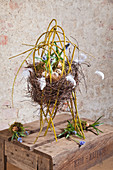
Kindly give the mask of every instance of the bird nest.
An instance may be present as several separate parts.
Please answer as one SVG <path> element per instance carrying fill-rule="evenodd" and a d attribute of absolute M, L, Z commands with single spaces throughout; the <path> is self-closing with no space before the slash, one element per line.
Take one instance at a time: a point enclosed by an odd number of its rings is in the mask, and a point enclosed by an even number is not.
<path fill-rule="evenodd" d="M 72 68 L 71 73 L 72 74 L 67 75 L 68 73 L 69 65 L 66 61 L 65 64 L 65 73 L 61 78 L 60 71 L 61 73 L 60 69 L 55 69 L 52 75 L 52 83 L 50 83 L 50 78 L 49 76 L 45 77 L 47 78 L 43 77 L 44 82 L 43 81 L 42 83 L 42 87 L 45 81 L 45 86 L 42 91 L 41 87 L 41 83 L 40 83 L 43 72 L 38 71 L 38 69 L 34 70 L 33 64 L 32 64 L 27 67 L 32 69 L 32 71 L 30 71 L 30 75 L 28 78 L 28 91 L 31 95 L 32 98 L 34 102 L 36 102 L 41 105 L 42 103 L 46 105 L 50 104 L 50 106 L 54 106 L 52 105 L 54 104 L 56 99 L 57 99 L 57 103 L 56 105 L 58 106 L 66 100 L 69 100 L 72 93 L 75 89 L 79 83 L 78 76 L 78 72 L 79 66 L 77 63 L 73 62 L 71 68 Z M 41 63 L 36 63 L 36 68 L 40 68 L 39 67 L 40 64 L 42 68 L 40 70 L 42 69 L 43 71 L 44 64 L 40 62 Z M 54 74 L 58 72 L 59 72 L 57 76 L 57 74 Z"/>

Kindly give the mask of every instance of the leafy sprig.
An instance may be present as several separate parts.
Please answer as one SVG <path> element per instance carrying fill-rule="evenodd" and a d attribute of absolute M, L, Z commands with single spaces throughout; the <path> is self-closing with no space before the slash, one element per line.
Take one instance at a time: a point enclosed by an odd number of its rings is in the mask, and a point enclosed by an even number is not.
<path fill-rule="evenodd" d="M 59 51 L 58 45 L 57 45 L 56 41 L 54 41 L 56 54 L 55 52 L 54 52 L 50 54 L 50 64 L 51 74 L 56 67 L 57 69 L 57 67 L 60 61 L 62 64 L 63 58 L 61 56 L 64 50 L 64 47 L 63 49 Z M 48 62 L 49 58 L 48 53 L 46 54 L 45 52 L 45 56 L 44 54 L 43 58 L 37 57 L 35 57 L 36 59 L 44 63 L 46 71 L 50 70 L 49 69 Z M 65 49 L 67 49 L 69 47 L 70 43 L 69 42 L 66 46 L 65 44 Z"/>
<path fill-rule="evenodd" d="M 75 129 L 72 123 L 68 120 L 67 123 L 68 121 L 67 129 L 66 127 L 62 133 L 58 135 L 58 138 L 65 136 L 67 139 L 70 135 L 74 135 L 73 134 L 81 138 L 82 138 L 82 135 L 79 134 L 79 132 L 75 131 Z"/>
<path fill-rule="evenodd" d="M 97 128 L 97 127 L 103 124 L 103 122 L 102 124 L 99 120 L 104 116 L 100 116 L 94 123 L 89 125 L 86 129 L 87 130 L 91 129 L 92 127 L 95 131 L 96 130 L 98 136 L 100 131 L 102 133 L 104 132 Z"/>
<path fill-rule="evenodd" d="M 24 137 L 28 135 L 28 132 L 24 129 L 26 128 L 22 126 L 24 125 L 19 122 L 16 122 L 14 123 L 11 125 L 10 124 L 9 130 L 12 134 L 11 140 L 14 140 L 15 139 L 19 141 L 20 142 L 22 142 L 22 138 L 20 137 Z"/>
<path fill-rule="evenodd" d="M 64 136 L 65 136 L 66 139 L 69 138 L 76 142 L 79 146 L 79 147 L 85 144 L 85 141 L 79 141 L 75 139 L 76 138 L 72 136 L 78 136 L 76 137 L 82 138 L 82 135 L 79 134 L 79 132 L 75 131 L 75 129 L 73 125 L 73 123 L 71 123 L 68 119 L 67 123 L 68 121 L 67 129 L 66 127 L 62 133 L 58 135 L 58 138 L 60 138 Z"/>
<path fill-rule="evenodd" d="M 83 138 L 83 137 L 79 132 L 76 127 L 76 132 L 75 129 L 73 121 L 72 124 L 68 119 L 67 123 L 68 122 L 67 126 L 63 131 L 63 132 L 56 137 L 60 138 L 65 137 L 66 139 L 69 138 L 75 141 L 79 146 L 79 147 L 85 144 L 85 141 L 80 141 L 76 140 L 74 136 L 81 138 Z M 99 120 L 103 117 L 101 115 L 94 123 L 90 124 L 87 123 L 87 121 L 82 121 L 81 119 L 81 125 L 82 123 L 83 130 L 87 130 L 87 131 L 92 129 L 92 127 L 95 131 L 96 130 L 98 136 L 100 131 L 102 134 L 103 132 L 99 129 L 96 127 L 99 126 L 103 124 L 103 122 L 102 124 Z M 78 122 L 77 125 L 78 129 L 80 125 L 79 124 Z"/>

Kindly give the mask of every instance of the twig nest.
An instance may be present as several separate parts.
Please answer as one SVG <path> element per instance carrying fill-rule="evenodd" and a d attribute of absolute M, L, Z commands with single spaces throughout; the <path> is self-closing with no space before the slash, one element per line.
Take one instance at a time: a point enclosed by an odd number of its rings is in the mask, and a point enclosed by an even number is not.
<path fill-rule="evenodd" d="M 37 76 L 40 76 L 45 71 L 45 64 L 43 62 L 37 62 L 35 63 L 36 74 L 37 74 Z M 35 72 L 35 70 L 34 70 L 34 65 L 33 64 L 30 64 L 27 67 L 29 69 L 30 74 L 32 74 L 33 72 Z M 31 69 L 32 69 L 32 72 Z M 30 68 L 30 69 L 29 68 Z"/>
<path fill-rule="evenodd" d="M 65 75 L 64 73 L 61 77 L 62 71 L 63 70 L 57 67 L 54 71 L 53 69 L 51 76 L 52 80 L 52 82 L 50 82 L 50 77 L 49 73 L 45 74 L 46 72 L 45 70 L 42 72 L 35 70 L 37 71 L 36 73 L 33 66 L 29 66 L 33 69 L 33 73 L 32 71 L 29 78 L 28 76 L 28 92 L 30 93 L 33 100 L 34 101 L 41 105 L 41 104 L 46 105 L 50 103 L 50 106 L 53 106 L 57 98 L 57 106 L 61 104 L 66 100 L 70 99 L 70 94 L 71 96 L 72 92 L 78 84 L 78 66 L 77 64 L 73 62 L 72 65 L 71 70 L 72 68 L 71 76 L 68 72 L 69 67 L 68 63 L 65 63 Z"/>
<path fill-rule="evenodd" d="M 9 129 L 13 134 L 14 131 L 18 131 L 18 132 L 22 131 L 23 127 L 23 125 L 22 124 L 18 122 L 14 122 L 10 127 Z"/>

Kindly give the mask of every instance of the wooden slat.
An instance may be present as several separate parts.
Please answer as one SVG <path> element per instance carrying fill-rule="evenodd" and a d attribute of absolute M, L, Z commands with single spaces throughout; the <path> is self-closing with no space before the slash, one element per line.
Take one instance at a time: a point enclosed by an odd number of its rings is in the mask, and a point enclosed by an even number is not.
<path fill-rule="evenodd" d="M 10 162 L 11 165 L 13 165 L 18 168 L 22 170 L 38 170 L 33 168 L 31 167 L 30 167 L 22 162 L 21 162 L 18 160 L 11 157 L 8 157 L 7 161 Z"/>
<path fill-rule="evenodd" d="M 52 160 L 47 158 L 42 155 L 37 155 L 37 161 L 38 159 L 37 166 L 37 170 L 53 170 L 52 165 Z"/>
<path fill-rule="evenodd" d="M 23 170 L 34 170 L 39 168 L 41 170 L 50 170 L 51 164 L 51 159 L 46 157 L 45 154 L 41 154 L 40 152 L 36 154 L 34 152 L 30 151 L 27 150 L 19 146 L 14 144 L 14 143 L 9 142 L 5 142 L 5 154 L 7 157 L 7 161 L 11 164 Z"/>
<path fill-rule="evenodd" d="M 94 166 L 90 168 L 87 169 L 90 170 L 112 170 L 113 168 L 113 156 L 110 157 L 105 160 L 101 162 L 100 162 Z"/>
<path fill-rule="evenodd" d="M 54 136 L 54 132 L 49 129 L 47 134 L 45 137 L 44 134 L 45 131 L 42 131 L 39 138 L 35 144 L 34 145 L 34 141 L 38 134 L 38 132 L 34 133 L 33 133 L 29 135 L 23 139 L 23 145 L 27 146 L 31 149 L 29 150 L 33 150 L 36 146 L 37 147 L 41 145 L 43 145 L 47 143 L 51 142 L 55 140 Z M 61 131 L 61 128 L 64 128 L 66 126 L 67 122 L 67 120 L 70 120 L 71 118 L 71 116 L 67 114 L 63 114 L 65 115 L 58 115 L 56 118 L 55 116 L 54 123 L 57 136 Z"/>
<path fill-rule="evenodd" d="M 7 162 L 7 170 L 23 170 L 19 168 L 18 168 L 15 166 Z"/>
<path fill-rule="evenodd" d="M 86 139 L 86 144 L 80 148 L 78 148 L 78 145 L 73 141 L 69 141 L 64 138 L 61 139 L 56 142 L 54 141 L 50 143 L 45 143 L 47 144 L 35 148 L 35 150 L 42 152 L 46 154 L 50 154 L 52 158 L 53 162 L 53 166 L 55 170 L 61 170 L 59 169 L 65 170 L 69 169 L 71 170 L 78 169 L 82 169 L 84 170 L 86 166 L 86 169 L 90 167 L 112 155 L 113 155 L 113 128 L 112 126 L 104 125 L 99 128 L 105 132 L 103 133 L 102 133 L 98 136 L 97 136 L 91 132 L 89 132 L 85 133 Z"/>
<path fill-rule="evenodd" d="M 10 142 L 7 142 L 6 140 L 5 145 L 5 154 L 7 157 L 7 161 L 12 164 L 16 166 L 21 169 L 24 168 L 24 170 L 37 169 L 37 165 L 36 154 L 33 153 L 28 151 L 28 150 L 25 149 Z"/>
<path fill-rule="evenodd" d="M 4 170 L 5 168 L 5 157 L 4 152 L 5 144 L 4 140 L 0 139 L 0 170 Z"/>
<path fill-rule="evenodd" d="M 11 134 L 8 129 L 7 129 L 0 131 L 0 138 L 3 140 L 8 141 L 11 136 Z"/>
<path fill-rule="evenodd" d="M 63 160 L 62 157 L 61 158 L 62 153 L 59 157 L 54 157 L 54 161 L 52 162 L 56 162 L 56 166 L 54 166 L 54 169 L 57 170 L 55 169 L 61 170 L 59 169 L 65 170 L 69 169 L 72 170 L 77 169 L 77 170 L 81 169 L 86 170 L 90 167 L 93 166 L 98 163 L 110 156 L 113 155 L 113 133 L 108 135 L 110 136 L 107 138 L 105 137 L 107 136 L 100 137 L 95 141 L 87 142 L 87 144 L 79 149 L 75 150 L 74 147 L 71 151 L 70 149 L 69 155 L 67 150 L 67 153 L 63 154 Z M 62 161 L 60 160 L 62 159 Z M 107 143 L 106 141 L 107 140 Z"/>
<path fill-rule="evenodd" d="M 68 122 L 66 121 L 71 119 L 71 115 L 69 114 L 60 114 L 62 115 L 57 115 L 54 119 L 53 121 L 55 126 L 59 126 L 58 125 L 63 123 L 66 122 Z M 30 134 L 39 132 L 40 130 L 40 122 L 38 121 L 33 121 L 35 122 L 25 124 L 24 126 L 28 128 L 25 128 L 30 131 Z M 43 131 L 45 131 L 47 126 L 47 121 L 44 126 Z"/>

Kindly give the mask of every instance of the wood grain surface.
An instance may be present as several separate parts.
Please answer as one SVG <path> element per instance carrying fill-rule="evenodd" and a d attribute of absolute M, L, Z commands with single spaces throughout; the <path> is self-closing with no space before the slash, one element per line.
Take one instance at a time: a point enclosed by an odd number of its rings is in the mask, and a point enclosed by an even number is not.
<path fill-rule="evenodd" d="M 14 165 L 14 166 L 23 170 L 53 170 L 78 170 L 83 169 L 81 170 L 86 170 L 98 164 L 112 156 L 113 156 L 113 126 L 107 125 L 101 125 L 99 128 L 105 133 L 100 133 L 100 135 L 96 135 L 90 131 L 86 132 L 85 131 L 86 140 L 85 138 L 86 143 L 82 147 L 78 147 L 77 143 L 72 140 L 68 140 L 64 138 L 58 139 L 58 142 L 55 141 L 54 135 L 53 131 L 49 130 L 46 137 L 45 135 L 44 137 L 44 132 L 47 126 L 47 124 L 45 124 L 44 128 L 39 138 L 35 144 L 33 144 L 34 141 L 40 129 L 39 126 L 39 121 L 36 121 L 31 123 L 25 124 L 25 125 L 30 134 L 26 137 L 23 138 L 23 142 L 21 143 L 20 143 L 16 141 L 11 142 L 10 139 L 11 135 L 8 131 L 8 130 L 1 131 L 0 136 L 0 153 L 2 153 L 0 157 L 0 166 L 3 167 L 4 156 L 8 157 L 7 158 L 7 162 L 10 164 Z M 54 121 L 56 133 L 57 135 L 61 133 L 62 129 L 64 129 L 67 125 L 67 120 L 71 120 L 71 116 L 67 114 L 62 114 L 55 117 Z"/>
<path fill-rule="evenodd" d="M 5 153 L 4 155 L 5 149 L 5 141 L 1 139 L 0 140 L 0 170 L 4 169 L 3 170 L 5 169 Z"/>

